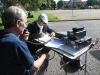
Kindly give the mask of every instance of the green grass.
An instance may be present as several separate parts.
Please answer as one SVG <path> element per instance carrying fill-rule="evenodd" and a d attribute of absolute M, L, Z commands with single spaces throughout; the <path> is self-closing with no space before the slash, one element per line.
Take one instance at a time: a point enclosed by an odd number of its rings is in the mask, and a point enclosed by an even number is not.
<path fill-rule="evenodd" d="M 38 16 L 42 13 L 38 11 L 39 12 L 35 11 L 34 12 L 30 12 L 33 14 L 34 18 L 28 18 L 28 23 L 29 23 L 38 19 Z M 49 22 L 50 21 L 54 21 L 59 20 L 59 19 L 51 14 L 47 14 Z"/>
<path fill-rule="evenodd" d="M 3 29 L 4 28 L 2 24 L 1 17 L 0 19 L 0 29 Z"/>
<path fill-rule="evenodd" d="M 27 22 L 30 23 L 38 19 L 38 16 L 43 12 L 35 11 L 30 12 L 32 13 L 34 17 L 32 18 L 27 18 Z M 59 20 L 59 19 L 51 14 L 47 14 L 49 22 L 50 21 L 54 21 Z M 3 24 L 2 26 L 1 17 L 0 19 L 0 29 L 3 29 Z"/>
<path fill-rule="evenodd" d="M 49 21 L 55 21 L 59 20 L 59 19 L 51 14 L 47 14 Z"/>
<path fill-rule="evenodd" d="M 38 19 L 38 17 L 41 13 L 42 12 L 38 12 L 34 11 L 34 13 L 32 10 L 31 14 L 35 17 L 31 18 L 27 18 L 27 22 L 29 23 Z"/>

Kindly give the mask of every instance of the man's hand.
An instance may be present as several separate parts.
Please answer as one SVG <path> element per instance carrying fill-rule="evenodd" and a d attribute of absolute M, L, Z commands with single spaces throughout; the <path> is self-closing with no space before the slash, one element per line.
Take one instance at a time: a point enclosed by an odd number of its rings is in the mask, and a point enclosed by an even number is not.
<path fill-rule="evenodd" d="M 53 37 L 55 37 L 55 33 L 53 32 L 51 32 L 50 36 Z"/>
<path fill-rule="evenodd" d="M 40 33 L 40 37 L 43 37 L 45 34 L 44 33 Z"/>
<path fill-rule="evenodd" d="M 23 41 L 28 40 L 29 34 L 28 30 L 27 32 L 26 30 L 24 33 L 19 36 L 19 38 Z"/>

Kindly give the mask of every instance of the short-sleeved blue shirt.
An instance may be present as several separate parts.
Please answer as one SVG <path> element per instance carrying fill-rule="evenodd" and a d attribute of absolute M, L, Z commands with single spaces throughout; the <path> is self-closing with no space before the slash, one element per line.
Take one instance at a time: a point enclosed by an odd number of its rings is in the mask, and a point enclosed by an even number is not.
<path fill-rule="evenodd" d="M 34 64 L 32 63 L 34 63 L 34 59 L 28 49 L 26 43 L 25 43 L 21 41 L 20 41 L 18 37 L 12 33 L 8 32 L 4 32 L 2 38 L 0 38 L 0 75 L 28 75 L 28 71 L 27 70 L 31 69 Z"/>

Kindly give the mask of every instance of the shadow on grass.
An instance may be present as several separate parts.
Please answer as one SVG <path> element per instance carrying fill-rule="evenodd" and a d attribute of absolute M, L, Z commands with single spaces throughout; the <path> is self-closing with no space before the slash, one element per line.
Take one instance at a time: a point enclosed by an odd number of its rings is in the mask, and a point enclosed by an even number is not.
<path fill-rule="evenodd" d="M 100 61 L 100 50 L 93 50 L 95 51 L 90 51 L 90 54 L 96 58 L 96 59 Z"/>

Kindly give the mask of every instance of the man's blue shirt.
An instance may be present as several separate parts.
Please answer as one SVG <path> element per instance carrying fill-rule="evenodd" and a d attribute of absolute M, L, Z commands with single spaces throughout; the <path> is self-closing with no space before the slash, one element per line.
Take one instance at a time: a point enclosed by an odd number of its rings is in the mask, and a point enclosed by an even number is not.
<path fill-rule="evenodd" d="M 31 68 L 34 64 L 33 65 L 34 61 L 34 60 L 32 56 L 27 47 L 26 43 L 25 43 L 21 41 L 20 41 L 18 37 L 12 33 L 8 32 L 4 32 L 2 36 L 2 38 L 0 38 L 0 75 L 28 75 L 27 72 L 27 70 L 31 69 Z"/>

